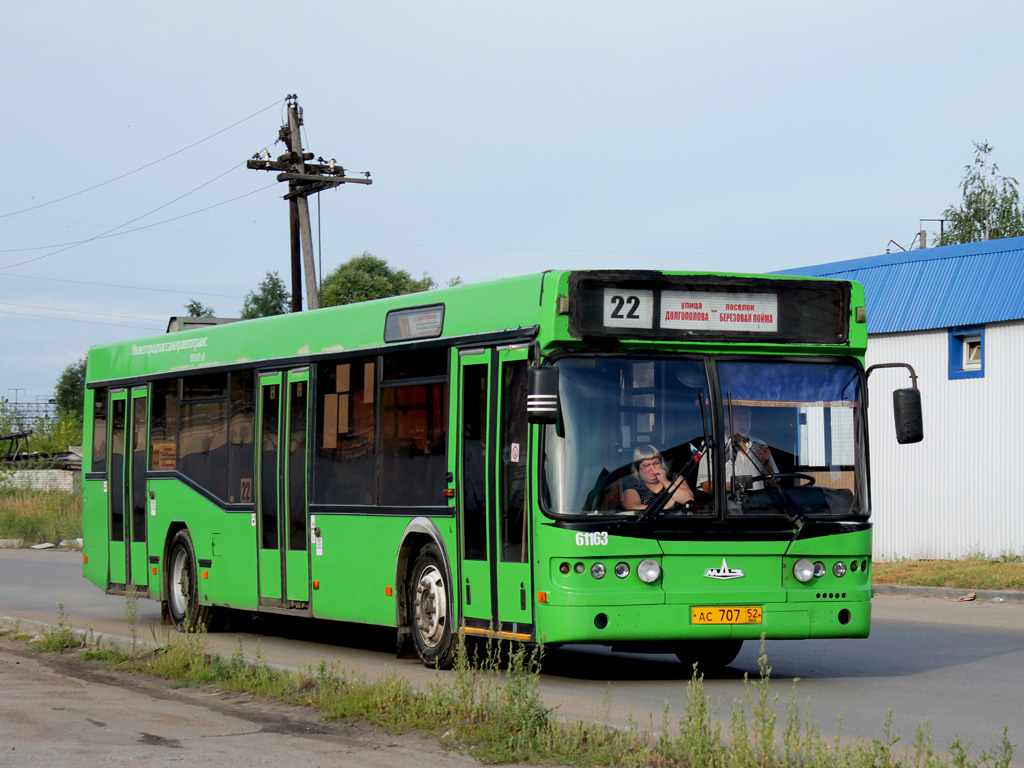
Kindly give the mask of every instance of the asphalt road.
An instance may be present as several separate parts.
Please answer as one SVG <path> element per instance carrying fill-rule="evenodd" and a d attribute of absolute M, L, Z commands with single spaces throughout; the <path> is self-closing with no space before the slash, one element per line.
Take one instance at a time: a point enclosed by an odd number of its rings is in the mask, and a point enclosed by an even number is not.
<path fill-rule="evenodd" d="M 781 707 L 789 697 L 794 678 L 802 712 L 809 699 L 812 716 L 824 734 L 835 733 L 840 717 L 844 737 L 879 737 L 887 709 L 893 709 L 893 723 L 907 745 L 912 741 L 918 722 L 928 718 L 935 746 L 945 748 L 956 735 L 972 744 L 974 757 L 1008 726 L 1013 744 L 1024 745 L 1024 604 L 975 602 L 908 596 L 875 596 L 872 636 L 865 640 L 768 641 L 765 648 Z M 674 657 L 613 653 L 601 648 L 570 646 L 548 651 L 541 680 L 545 702 L 566 718 L 592 718 L 600 711 L 612 724 L 661 722 L 666 701 L 675 716 L 685 711 L 688 671 Z M 61 604 L 68 624 L 100 634 L 127 637 L 132 631 L 125 619 L 125 598 L 106 595 L 80 576 L 80 553 L 61 551 L 0 550 L 0 618 L 56 623 Z M 208 636 L 214 650 L 228 656 L 242 644 L 248 656 L 259 654 L 265 661 L 298 667 L 317 665 L 322 657 L 372 679 L 393 667 L 421 686 L 440 673 L 423 668 L 416 660 L 395 658 L 393 631 L 336 623 L 263 621 Z M 733 701 L 743 697 L 743 674 L 758 675 L 758 648 L 749 642 L 732 666 L 704 685 L 727 721 Z M 139 639 L 160 642 L 170 631 L 159 624 L 159 607 L 154 601 L 140 600 L 134 632 Z"/>

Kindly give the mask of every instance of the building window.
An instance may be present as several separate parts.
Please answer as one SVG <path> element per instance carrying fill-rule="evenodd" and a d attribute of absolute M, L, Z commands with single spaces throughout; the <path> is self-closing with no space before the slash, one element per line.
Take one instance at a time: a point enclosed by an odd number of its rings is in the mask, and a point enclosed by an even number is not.
<path fill-rule="evenodd" d="M 962 327 L 949 330 L 949 379 L 984 378 L 984 327 Z"/>

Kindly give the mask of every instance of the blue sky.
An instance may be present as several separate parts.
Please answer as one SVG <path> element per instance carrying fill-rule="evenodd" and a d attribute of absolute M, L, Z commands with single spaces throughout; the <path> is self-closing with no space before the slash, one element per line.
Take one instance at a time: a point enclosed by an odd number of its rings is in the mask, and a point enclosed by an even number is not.
<path fill-rule="evenodd" d="M 554 268 L 663 268 L 759 272 L 883 253 L 890 239 L 908 247 L 923 218 L 935 218 L 959 198 L 958 185 L 976 141 L 989 141 L 1003 173 L 1024 176 L 1018 42 L 1024 5 L 1007 2 L 602 2 L 291 2 L 42 2 L 5 4 L 3 60 L 5 174 L 0 181 L 0 396 L 32 401 L 47 397 L 60 371 L 95 344 L 159 333 L 192 297 L 231 317 L 268 270 L 289 278 L 287 208 L 273 174 L 245 169 L 245 161 L 266 146 L 276 156 L 285 95 L 297 93 L 305 115 L 304 141 L 308 150 L 374 176 L 373 186 L 343 186 L 311 200 L 314 232 L 325 271 L 367 249 L 415 275 L 474 282 Z M 84 194 L 73 194 L 140 169 Z"/>

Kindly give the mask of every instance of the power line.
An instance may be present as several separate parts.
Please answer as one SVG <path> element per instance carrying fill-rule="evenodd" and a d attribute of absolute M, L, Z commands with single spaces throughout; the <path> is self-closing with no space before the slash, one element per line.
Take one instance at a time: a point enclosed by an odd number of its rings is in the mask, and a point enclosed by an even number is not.
<path fill-rule="evenodd" d="M 0 314 L 12 315 L 35 318 L 68 322 L 93 324 L 131 328 L 153 331 L 155 328 L 141 326 L 116 323 L 109 323 L 97 321 L 82 320 L 73 318 L 64 318 L 41 315 L 0 310 Z"/>
<path fill-rule="evenodd" d="M 0 218 L 5 218 L 41 208 L 60 202 L 96 189 L 124 178 L 146 169 L 199 145 L 253 118 L 281 103 L 284 99 L 280 99 L 266 107 L 196 142 L 152 162 L 108 180 L 79 191 L 48 202 L 5 214 L 0 214 Z"/>
<path fill-rule="evenodd" d="M 117 231 L 179 200 L 216 179 L 211 179 L 210 181 L 179 197 L 108 231 L 82 241 L 75 242 L 50 253 L 0 267 L 0 271 L 30 263 L 62 253 L 75 247 L 112 236 Z M 151 228 L 192 216 L 227 204 L 270 188 L 276 185 L 269 185 L 198 210 L 148 225 L 137 227 L 120 234 L 125 234 Z"/>
<path fill-rule="evenodd" d="M 73 284 L 143 291 L 170 293 L 192 296 L 202 296 L 235 299 L 243 299 L 241 296 L 161 288 L 157 288 L 133 285 L 117 284 L 49 277 L 22 275 L 4 272 L 3 277 L 9 277 L 69 283 Z"/>
<path fill-rule="evenodd" d="M 91 312 L 84 310 L 73 310 L 54 307 L 50 307 L 33 305 L 27 305 L 19 303 L 0 301 L 0 305 L 43 310 L 48 311 L 54 311 L 95 316 L 109 317 L 122 319 L 139 320 L 147 322 L 163 322 L 162 319 L 147 317 L 128 316 L 109 313 Z"/>

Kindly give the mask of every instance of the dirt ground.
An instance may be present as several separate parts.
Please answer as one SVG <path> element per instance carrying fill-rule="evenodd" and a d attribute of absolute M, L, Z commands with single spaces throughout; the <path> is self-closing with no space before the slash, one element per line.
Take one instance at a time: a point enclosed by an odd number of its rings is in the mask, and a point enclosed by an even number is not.
<path fill-rule="evenodd" d="M 229 692 L 170 687 L 172 683 L 139 673 L 118 672 L 82 658 L 79 653 L 39 654 L 29 651 L 23 643 L 0 636 L 0 766 L 50 766 L 63 763 L 79 766 L 130 766 L 140 768 L 171 766 L 288 766 L 428 766 L 438 768 L 480 766 L 473 758 L 441 750 L 434 742 L 414 734 L 391 735 L 365 724 L 322 721 L 314 711 Z"/>

